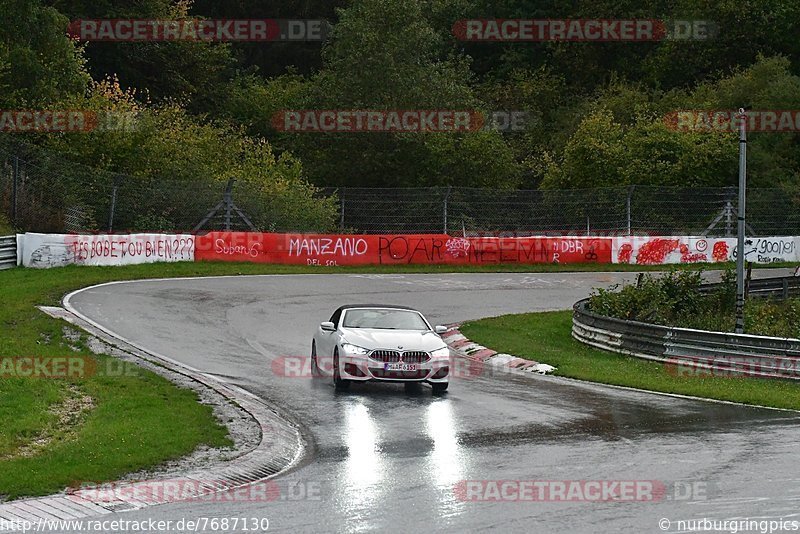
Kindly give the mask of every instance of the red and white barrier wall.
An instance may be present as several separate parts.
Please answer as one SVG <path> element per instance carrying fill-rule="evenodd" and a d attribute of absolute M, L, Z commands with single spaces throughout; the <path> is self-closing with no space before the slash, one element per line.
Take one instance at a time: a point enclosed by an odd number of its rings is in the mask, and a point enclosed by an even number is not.
<path fill-rule="evenodd" d="M 249 261 L 254 262 L 311 265 L 326 265 L 465 264 L 516 263 L 560 263 L 611 262 L 611 242 L 607 238 L 549 237 L 503 238 L 498 237 L 466 238 L 430 234 L 378 235 L 310 235 L 213 232 L 197 238 L 195 256 L 197 260 Z"/>
<path fill-rule="evenodd" d="M 27 267 L 44 268 L 57 267 L 72 264 L 98 266 L 113 266 L 160 262 L 194 261 L 195 244 L 196 236 L 187 234 L 100 234 L 90 235 L 68 234 L 47 234 L 27 233 L 17 235 L 17 263 Z"/>
<path fill-rule="evenodd" d="M 45 268 L 71 264 L 92 265 L 123 265 L 158 262 L 197 261 L 242 261 L 264 263 L 333 266 L 358 265 L 437 264 L 626 263 L 644 265 L 733 261 L 736 257 L 736 239 L 681 236 L 575 237 L 461 237 L 425 234 L 380 235 L 289 234 L 238 232 L 211 232 L 204 235 L 174 234 L 87 235 L 67 234 L 21 234 L 17 236 L 18 265 Z M 767 237 L 747 239 L 745 252 L 747 261 L 759 263 L 800 261 L 800 237 Z"/>
<path fill-rule="evenodd" d="M 613 263 L 623 263 L 647 265 L 735 261 L 737 254 L 737 241 L 736 237 L 714 238 L 681 236 L 659 237 L 613 237 L 613 246 L 612 259 Z M 800 237 L 755 237 L 745 239 L 745 260 L 754 263 L 793 262 L 800 261 Z"/>

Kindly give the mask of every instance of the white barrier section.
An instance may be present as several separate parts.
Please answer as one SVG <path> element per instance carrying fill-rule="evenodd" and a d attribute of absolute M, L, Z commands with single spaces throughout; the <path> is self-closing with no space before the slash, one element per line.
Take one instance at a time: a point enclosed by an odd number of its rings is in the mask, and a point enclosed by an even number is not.
<path fill-rule="evenodd" d="M 697 236 L 630 236 L 614 238 L 612 246 L 612 262 L 646 265 L 717 262 L 735 261 L 737 254 L 737 239 L 733 237 L 717 238 Z M 745 241 L 745 260 L 753 263 L 800 262 L 800 237 L 748 237 Z"/>
<path fill-rule="evenodd" d="M 18 236 L 18 264 L 28 267 L 41 268 L 58 267 L 73 264 L 95 266 L 114 266 L 161 262 L 194 261 L 195 243 L 195 236 L 187 234 L 126 234 L 122 235 L 108 234 L 91 235 L 26 233 Z"/>

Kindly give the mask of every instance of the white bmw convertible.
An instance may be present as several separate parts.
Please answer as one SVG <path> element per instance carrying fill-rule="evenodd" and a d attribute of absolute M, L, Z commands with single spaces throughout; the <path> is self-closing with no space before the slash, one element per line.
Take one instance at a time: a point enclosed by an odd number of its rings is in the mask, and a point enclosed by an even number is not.
<path fill-rule="evenodd" d="M 321 323 L 315 332 L 312 344 L 311 364 L 314 374 L 331 374 L 337 389 L 347 389 L 352 382 L 379 381 L 404 382 L 428 382 L 432 387 L 434 393 L 442 393 L 448 388 L 450 368 L 450 350 L 439 335 L 447 330 L 444 326 L 432 326 L 420 312 L 406 307 L 382 305 L 346 305 L 337 309 L 328 321 Z"/>

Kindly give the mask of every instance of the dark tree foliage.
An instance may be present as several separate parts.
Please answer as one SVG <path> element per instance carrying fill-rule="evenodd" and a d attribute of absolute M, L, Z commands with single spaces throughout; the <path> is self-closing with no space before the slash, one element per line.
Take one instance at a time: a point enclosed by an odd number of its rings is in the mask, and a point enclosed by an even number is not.
<path fill-rule="evenodd" d="M 27 102 L 58 102 L 81 94 L 88 81 L 115 77 L 143 105 L 178 105 L 199 123 L 225 123 L 225 128 L 268 141 L 276 152 L 289 154 L 303 162 L 303 174 L 317 185 L 465 185 L 491 187 L 586 187 L 640 184 L 721 186 L 732 184 L 736 166 L 735 133 L 702 135 L 671 131 L 663 123 L 666 114 L 683 109 L 800 109 L 800 3 L 794 0 L 311 0 L 289 0 L 284 2 L 191 0 L 0 0 L 0 8 L 9 21 L 0 32 L 0 97 L 9 105 Z M 80 18 L 234 18 L 326 19 L 333 27 L 327 42 L 213 43 L 186 42 L 74 43 L 62 35 L 68 20 Z M 525 111 L 529 119 L 522 131 L 484 131 L 467 134 L 288 134 L 272 128 L 273 114 L 288 109 L 441 109 Z M 707 21 L 716 31 L 707 39 L 667 39 L 650 42 L 462 42 L 452 32 L 455 21 L 471 18 L 576 19 L 642 19 Z M 753 184 L 800 190 L 800 143 L 797 133 L 753 134 L 750 173 Z"/>

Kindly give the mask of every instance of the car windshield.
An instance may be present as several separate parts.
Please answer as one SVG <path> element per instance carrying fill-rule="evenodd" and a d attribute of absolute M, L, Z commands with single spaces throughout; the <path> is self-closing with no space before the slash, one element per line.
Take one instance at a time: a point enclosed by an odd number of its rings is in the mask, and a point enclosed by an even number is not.
<path fill-rule="evenodd" d="M 344 327 L 353 328 L 390 329 L 405 330 L 429 330 L 429 326 L 418 312 L 409 310 L 393 309 L 351 309 L 346 312 L 343 324 Z"/>

